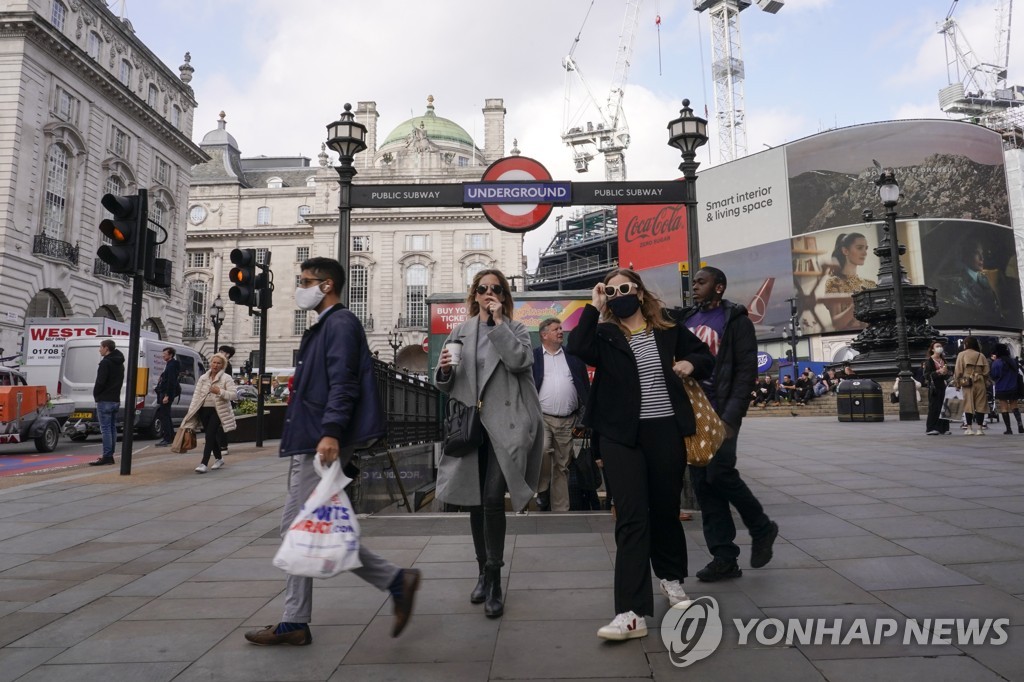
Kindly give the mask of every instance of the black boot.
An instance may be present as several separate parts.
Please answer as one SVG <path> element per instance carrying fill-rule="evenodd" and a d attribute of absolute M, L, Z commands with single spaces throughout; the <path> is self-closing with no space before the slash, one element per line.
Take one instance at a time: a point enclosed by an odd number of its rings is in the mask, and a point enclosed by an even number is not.
<path fill-rule="evenodd" d="M 1012 435 L 1013 433 L 1011 426 L 1010 417 L 1009 412 L 1001 413 L 1002 417 L 1006 430 L 1004 431 L 1004 435 Z"/>
<path fill-rule="evenodd" d="M 474 604 L 479 604 L 484 602 L 486 598 L 486 585 L 484 563 L 478 559 L 478 565 L 480 571 L 478 581 L 471 594 L 470 601 Z"/>
<path fill-rule="evenodd" d="M 1012 410 L 1016 420 L 1018 429 L 1018 433 L 1024 434 L 1024 422 L 1022 422 L 1022 417 L 1019 408 Z"/>
<path fill-rule="evenodd" d="M 487 567 L 484 572 L 485 578 L 486 601 L 484 607 L 486 616 L 490 618 L 495 618 L 503 616 L 503 606 L 500 567 Z"/>

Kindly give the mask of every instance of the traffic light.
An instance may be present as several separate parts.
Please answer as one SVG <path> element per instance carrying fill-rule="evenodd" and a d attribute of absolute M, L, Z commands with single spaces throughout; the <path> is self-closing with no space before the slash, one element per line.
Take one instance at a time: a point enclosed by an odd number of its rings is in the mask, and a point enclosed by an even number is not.
<path fill-rule="evenodd" d="M 267 249 L 264 253 L 263 263 L 256 263 L 261 272 L 256 277 L 257 302 L 261 311 L 273 307 L 272 294 L 274 288 L 272 271 L 270 270 L 271 252 Z"/>
<path fill-rule="evenodd" d="M 101 205 L 113 216 L 103 220 L 99 226 L 100 232 L 111 240 L 111 244 L 103 244 L 97 251 L 97 255 L 101 260 L 109 265 L 112 273 L 136 275 L 143 264 L 146 244 L 147 206 L 145 194 L 141 193 L 133 196 L 118 196 L 108 193 L 101 198 Z"/>
<path fill-rule="evenodd" d="M 232 302 L 251 308 L 257 306 L 256 293 L 256 249 L 239 249 L 232 249 L 230 256 L 231 261 L 235 266 L 230 272 L 230 279 L 233 285 L 229 291 L 229 297 Z"/>

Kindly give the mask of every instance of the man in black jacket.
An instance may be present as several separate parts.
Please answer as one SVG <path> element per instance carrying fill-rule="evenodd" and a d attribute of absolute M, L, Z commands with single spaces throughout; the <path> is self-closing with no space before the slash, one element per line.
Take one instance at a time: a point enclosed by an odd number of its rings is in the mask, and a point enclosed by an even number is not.
<path fill-rule="evenodd" d="M 754 327 L 744 307 L 723 299 L 727 283 L 725 274 L 717 268 L 707 267 L 697 272 L 693 283 L 694 301 L 698 306 L 685 312 L 684 324 L 709 346 L 717 361 L 711 380 L 701 384 L 726 426 L 726 439 L 707 467 L 690 467 L 691 477 L 702 514 L 704 536 L 713 560 L 696 574 L 699 580 L 709 582 L 742 576 L 738 563 L 739 549 L 735 543 L 736 528 L 731 513 L 730 504 L 736 508 L 752 537 L 750 565 L 759 569 L 772 559 L 772 546 L 778 534 L 778 525 L 768 518 L 759 502 L 741 478 L 736 468 L 738 432 L 749 405 L 749 397 L 757 379 L 757 343 Z"/>
<path fill-rule="evenodd" d="M 580 422 L 589 394 L 589 381 L 585 363 L 562 348 L 564 334 L 559 318 L 547 318 L 538 325 L 541 345 L 534 348 L 533 376 L 540 400 L 545 438 L 544 451 L 538 488 L 538 506 L 541 511 L 569 511 L 568 467 L 572 458 L 572 430 Z"/>
<path fill-rule="evenodd" d="M 116 440 L 116 422 L 120 404 L 120 396 L 124 380 L 124 355 L 117 349 L 114 340 L 105 339 L 100 342 L 99 352 L 101 356 L 93 392 L 102 438 L 102 456 L 89 464 L 93 466 L 115 464 L 114 451 Z"/>
<path fill-rule="evenodd" d="M 173 426 L 171 418 L 172 403 L 182 394 L 179 381 L 180 369 L 180 363 L 176 358 L 176 350 L 170 347 L 163 348 L 162 356 L 165 363 L 165 367 L 159 379 L 155 389 L 158 405 L 156 413 L 156 419 L 160 420 L 162 428 L 162 439 L 156 446 L 169 446 L 173 437 Z"/>

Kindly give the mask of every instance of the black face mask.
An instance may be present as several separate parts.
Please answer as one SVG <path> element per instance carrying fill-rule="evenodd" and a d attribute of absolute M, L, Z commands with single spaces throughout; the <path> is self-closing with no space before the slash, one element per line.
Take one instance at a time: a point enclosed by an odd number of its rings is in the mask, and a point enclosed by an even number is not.
<path fill-rule="evenodd" d="M 612 298 L 607 301 L 607 305 L 611 311 L 617 318 L 622 319 L 631 317 L 640 307 L 640 301 L 636 294 L 629 295 Z"/>

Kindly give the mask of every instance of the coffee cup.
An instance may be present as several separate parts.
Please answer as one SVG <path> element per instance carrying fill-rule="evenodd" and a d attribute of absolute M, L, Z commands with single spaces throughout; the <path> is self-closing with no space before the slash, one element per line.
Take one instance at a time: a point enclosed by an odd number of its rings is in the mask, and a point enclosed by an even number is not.
<path fill-rule="evenodd" d="M 458 365 L 460 363 L 463 346 L 463 342 L 456 340 L 451 340 L 445 345 L 445 349 L 451 354 L 450 364 L 454 366 Z"/>

